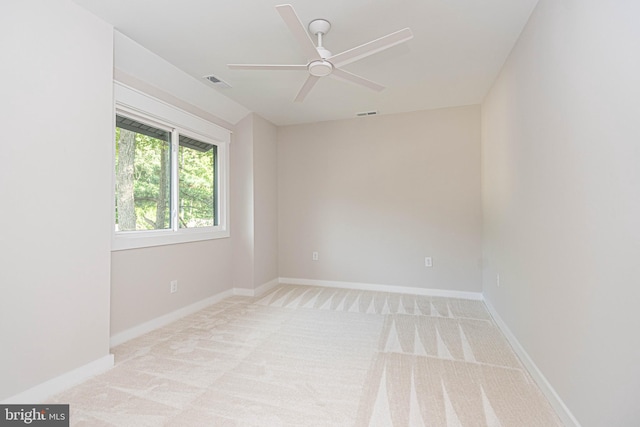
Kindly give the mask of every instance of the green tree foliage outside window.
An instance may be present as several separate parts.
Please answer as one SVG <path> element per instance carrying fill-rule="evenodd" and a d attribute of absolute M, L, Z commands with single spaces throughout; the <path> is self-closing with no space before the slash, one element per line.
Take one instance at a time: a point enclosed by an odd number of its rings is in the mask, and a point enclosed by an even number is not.
<path fill-rule="evenodd" d="M 215 204 L 215 167 L 216 147 L 212 145 L 202 148 L 189 144 L 181 138 L 178 155 L 179 181 L 179 227 L 184 228 L 203 227 L 216 225 L 214 212 Z"/>
<path fill-rule="evenodd" d="M 122 116 L 117 116 L 116 138 L 116 231 L 162 230 L 172 228 L 171 213 L 171 190 L 172 163 L 171 154 L 171 133 Z M 177 172 L 179 185 L 178 222 L 180 228 L 206 227 L 216 225 L 215 210 L 215 174 L 216 146 L 180 135 L 177 164 Z"/>

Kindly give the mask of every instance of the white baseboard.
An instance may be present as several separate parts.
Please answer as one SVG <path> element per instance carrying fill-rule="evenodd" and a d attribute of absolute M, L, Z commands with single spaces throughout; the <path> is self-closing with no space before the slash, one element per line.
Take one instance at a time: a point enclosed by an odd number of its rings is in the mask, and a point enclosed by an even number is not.
<path fill-rule="evenodd" d="M 101 358 L 68 372 L 38 385 L 2 401 L 2 404 L 31 404 L 44 403 L 48 398 L 69 388 L 79 384 L 97 375 L 107 371 L 114 366 L 114 356 L 110 354 Z"/>
<path fill-rule="evenodd" d="M 233 288 L 202 300 L 190 305 L 161 316 L 114 335 L 110 339 L 110 347 L 114 347 L 132 339 L 136 338 L 147 333 L 164 326 L 190 314 L 194 313 L 233 295 L 246 296 L 252 297 L 261 295 L 279 284 L 279 280 L 276 278 L 262 285 L 255 289 L 239 288 Z"/>
<path fill-rule="evenodd" d="M 194 313 L 233 295 L 256 297 L 262 295 L 280 284 L 291 284 L 329 287 L 338 288 L 402 293 L 419 295 L 445 297 L 478 300 L 482 300 L 482 294 L 478 292 L 470 292 L 420 288 L 351 282 L 345 282 L 279 277 L 263 284 L 254 289 L 244 288 L 233 288 L 172 312 L 113 335 L 110 340 L 110 346 L 113 347 L 157 329 L 188 315 Z"/>
<path fill-rule="evenodd" d="M 267 292 L 275 287 L 280 283 L 279 278 L 276 278 L 272 280 L 261 285 L 254 289 L 242 288 L 234 288 L 233 290 L 235 295 L 253 297 L 257 297 Z"/>
<path fill-rule="evenodd" d="M 167 325 L 181 318 L 198 311 L 236 294 L 234 289 L 230 289 L 182 308 L 156 318 L 124 331 L 111 336 L 110 341 L 110 347 L 114 347 L 132 339 L 140 336 L 159 328 Z"/>
<path fill-rule="evenodd" d="M 258 297 L 264 294 L 277 286 L 281 283 L 279 278 L 275 278 L 270 281 L 263 284 L 256 288 L 253 296 Z"/>
<path fill-rule="evenodd" d="M 285 284 L 289 284 L 347 289 L 400 293 L 416 295 L 454 298 L 476 300 L 483 300 L 482 292 L 476 292 L 458 291 L 411 287 L 391 285 L 373 284 L 350 282 L 333 281 L 280 277 L 278 283 Z"/>
<path fill-rule="evenodd" d="M 542 373 L 525 350 L 489 301 L 485 299 L 484 302 L 497 325 L 509 342 L 529 373 L 545 395 L 565 426 L 570 427 L 580 427 L 580 424 Z"/>

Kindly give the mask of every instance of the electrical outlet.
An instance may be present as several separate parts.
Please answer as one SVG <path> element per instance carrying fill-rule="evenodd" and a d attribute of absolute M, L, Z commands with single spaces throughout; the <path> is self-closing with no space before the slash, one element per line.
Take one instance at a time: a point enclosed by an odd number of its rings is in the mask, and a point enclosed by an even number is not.
<path fill-rule="evenodd" d="M 319 259 L 319 253 L 316 251 L 315 250 L 312 254 L 312 260 L 314 261 L 318 261 Z"/>
<path fill-rule="evenodd" d="M 432 267 L 433 265 L 432 261 L 432 257 L 425 257 L 425 267 Z"/>
<path fill-rule="evenodd" d="M 170 293 L 174 293 L 178 291 L 178 281 L 176 280 L 172 280 L 170 283 Z"/>
<path fill-rule="evenodd" d="M 500 276 L 501 275 L 497 274 L 496 279 L 496 283 L 497 287 L 500 287 Z"/>

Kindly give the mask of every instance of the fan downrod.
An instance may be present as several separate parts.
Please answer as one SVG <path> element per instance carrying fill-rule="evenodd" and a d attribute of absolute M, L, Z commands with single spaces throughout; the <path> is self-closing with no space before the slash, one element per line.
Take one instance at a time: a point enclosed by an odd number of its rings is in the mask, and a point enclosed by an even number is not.
<path fill-rule="evenodd" d="M 331 52 L 323 47 L 323 36 L 327 34 L 331 27 L 330 22 L 324 19 L 315 19 L 310 22 L 308 26 L 309 32 L 317 37 L 317 46 L 316 48 L 322 60 L 315 60 L 308 64 L 308 70 L 311 75 L 318 77 L 326 76 L 332 73 L 333 69 L 333 65 L 328 61 L 326 59 L 332 56 Z"/>

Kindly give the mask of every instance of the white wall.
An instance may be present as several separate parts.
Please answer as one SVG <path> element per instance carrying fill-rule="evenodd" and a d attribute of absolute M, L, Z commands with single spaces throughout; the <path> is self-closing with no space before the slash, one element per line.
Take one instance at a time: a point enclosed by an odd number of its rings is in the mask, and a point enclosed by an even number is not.
<path fill-rule="evenodd" d="M 253 290 L 278 278 L 277 170 L 277 134 L 275 126 L 256 114 L 250 114 L 237 124 L 231 147 L 231 158 L 233 166 L 231 172 L 233 256 L 233 279 L 234 287 Z"/>
<path fill-rule="evenodd" d="M 112 252 L 111 311 L 111 336 L 123 332 L 147 322 L 225 291 L 232 287 L 231 252 L 231 242 L 229 238 Z M 173 294 L 169 293 L 171 280 L 178 280 L 178 292 Z"/>
<path fill-rule="evenodd" d="M 64 0 L 3 1 L 0 17 L 0 114 L 3 134 L 2 163 L 0 170 L 0 223 L 3 227 L 0 243 L 0 282 L 3 292 L 0 301 L 0 400 L 13 396 L 50 379 L 109 356 L 109 302 L 111 154 L 112 117 L 112 28 L 70 1 Z"/>
<path fill-rule="evenodd" d="M 627 1 L 568 0 L 562 1 L 541 0 L 482 108 L 483 154 L 484 254 L 488 263 L 484 273 L 484 293 L 565 404 L 583 426 L 638 426 L 640 417 L 637 399 L 640 394 L 640 340 L 638 336 L 640 297 L 640 191 L 640 25 L 640 3 Z M 496 274 L 500 274 L 501 288 L 496 287 Z"/>
<path fill-rule="evenodd" d="M 254 286 L 257 287 L 270 282 L 278 278 L 278 223 L 277 146 L 277 127 L 260 116 L 254 115 L 253 125 L 254 129 L 253 147 L 254 203 L 254 234 L 255 238 L 254 249 Z"/>
<path fill-rule="evenodd" d="M 233 287 L 252 290 L 254 281 L 254 210 L 253 149 L 253 114 L 249 114 L 236 125 L 236 130 L 232 136 L 232 142 L 230 148 L 230 158 L 232 165 L 230 172 L 230 181 L 231 218 L 232 251 Z"/>
<path fill-rule="evenodd" d="M 401 286 L 458 291 L 481 292 L 480 110 L 478 106 L 471 106 L 283 127 L 278 128 L 279 272 L 281 277 Z M 433 268 L 425 268 L 424 256 L 433 256 Z M 319 251 L 319 261 L 312 261 L 312 251 Z"/>

